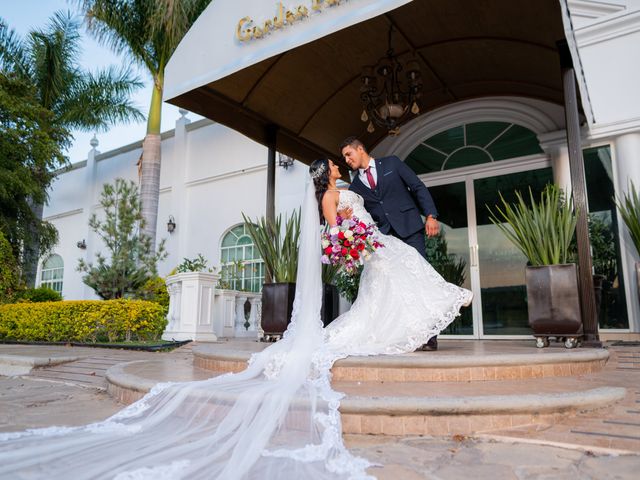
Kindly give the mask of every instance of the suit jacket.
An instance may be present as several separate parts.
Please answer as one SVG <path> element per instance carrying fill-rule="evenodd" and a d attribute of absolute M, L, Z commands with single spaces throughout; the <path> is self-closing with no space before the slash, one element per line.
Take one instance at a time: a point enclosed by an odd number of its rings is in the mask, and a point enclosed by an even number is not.
<path fill-rule="evenodd" d="M 420 215 L 437 215 L 437 211 L 432 198 L 428 190 L 412 169 L 395 156 L 376 159 L 377 183 L 374 190 L 363 184 L 358 175 L 353 179 L 349 189 L 363 197 L 365 207 L 377 224 L 380 231 L 384 234 L 388 234 L 391 228 L 402 238 L 406 238 L 424 228 L 424 222 Z"/>

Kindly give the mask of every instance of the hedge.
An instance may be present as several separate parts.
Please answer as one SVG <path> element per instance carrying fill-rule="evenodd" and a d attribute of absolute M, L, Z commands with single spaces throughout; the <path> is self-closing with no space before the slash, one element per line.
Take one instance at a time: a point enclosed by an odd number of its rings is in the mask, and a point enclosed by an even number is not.
<path fill-rule="evenodd" d="M 119 299 L 117 300 L 83 301 L 64 301 L 40 303 L 24 303 L 0 305 L 0 340 L 61 342 L 68 341 L 94 343 L 97 342 L 113 342 L 137 340 L 154 340 L 159 338 L 167 323 L 163 307 L 156 303 L 148 301 Z"/>

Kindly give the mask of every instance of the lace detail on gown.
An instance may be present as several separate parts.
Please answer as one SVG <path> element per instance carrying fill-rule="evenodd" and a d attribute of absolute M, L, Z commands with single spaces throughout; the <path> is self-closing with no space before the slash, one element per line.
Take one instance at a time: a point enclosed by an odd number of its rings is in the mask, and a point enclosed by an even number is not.
<path fill-rule="evenodd" d="M 472 293 L 468 290 L 446 282 L 416 250 L 395 237 L 377 232 L 377 238 L 385 246 L 377 249 L 364 266 L 357 297 L 350 310 L 333 321 L 325 330 L 325 347 L 330 358 L 336 356 L 394 354 L 412 352 L 448 326 L 459 314 L 459 310 L 471 297 Z M 374 222 L 365 208 L 363 198 L 352 191 L 341 191 L 338 209 L 351 208 L 355 216 L 368 223 Z"/>

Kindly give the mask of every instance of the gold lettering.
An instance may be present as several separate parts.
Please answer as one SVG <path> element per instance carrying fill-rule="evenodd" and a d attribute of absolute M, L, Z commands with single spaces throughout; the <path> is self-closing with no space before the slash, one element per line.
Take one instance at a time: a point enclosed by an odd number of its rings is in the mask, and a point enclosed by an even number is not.
<path fill-rule="evenodd" d="M 284 25 L 284 11 L 283 13 L 284 8 L 282 2 L 278 2 L 277 5 L 277 15 L 274 19 L 274 24 L 275 28 L 282 28 Z"/>
<path fill-rule="evenodd" d="M 306 6 L 298 6 L 296 12 L 296 16 L 301 19 L 309 16 L 309 12 Z"/>
<path fill-rule="evenodd" d="M 334 6 L 339 4 L 341 0 L 326 0 L 327 5 L 330 6 Z"/>
<path fill-rule="evenodd" d="M 270 32 L 270 30 L 273 30 L 274 26 L 273 27 L 273 23 L 271 20 L 267 20 L 264 22 L 263 29 L 263 30 L 265 34 Z"/>
<path fill-rule="evenodd" d="M 312 8 L 314 11 L 318 11 L 322 9 L 322 1 L 324 0 L 312 0 Z"/>
<path fill-rule="evenodd" d="M 256 26 L 256 27 L 253 28 L 253 37 L 257 39 L 260 38 L 262 38 L 264 34 L 263 30 Z"/>
<path fill-rule="evenodd" d="M 251 39 L 251 28 L 249 28 L 253 21 L 250 17 L 243 17 L 238 23 L 236 30 L 236 36 L 239 41 L 247 41 Z M 245 23 L 247 28 L 246 29 L 242 28 L 245 27 Z"/>
<path fill-rule="evenodd" d="M 285 15 L 287 24 L 289 25 L 293 24 L 295 20 L 295 16 L 294 13 L 288 10 L 287 10 Z"/>

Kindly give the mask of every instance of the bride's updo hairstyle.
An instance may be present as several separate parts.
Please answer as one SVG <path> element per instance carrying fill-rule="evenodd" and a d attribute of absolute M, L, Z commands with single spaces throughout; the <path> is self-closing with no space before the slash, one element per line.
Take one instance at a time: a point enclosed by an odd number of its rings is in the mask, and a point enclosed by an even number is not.
<path fill-rule="evenodd" d="M 325 221 L 322 212 L 322 199 L 328 188 L 330 168 L 328 159 L 322 158 L 323 159 L 318 159 L 311 163 L 309 169 L 310 175 L 313 181 L 315 189 L 315 193 L 318 204 L 320 223 L 324 225 Z"/>

